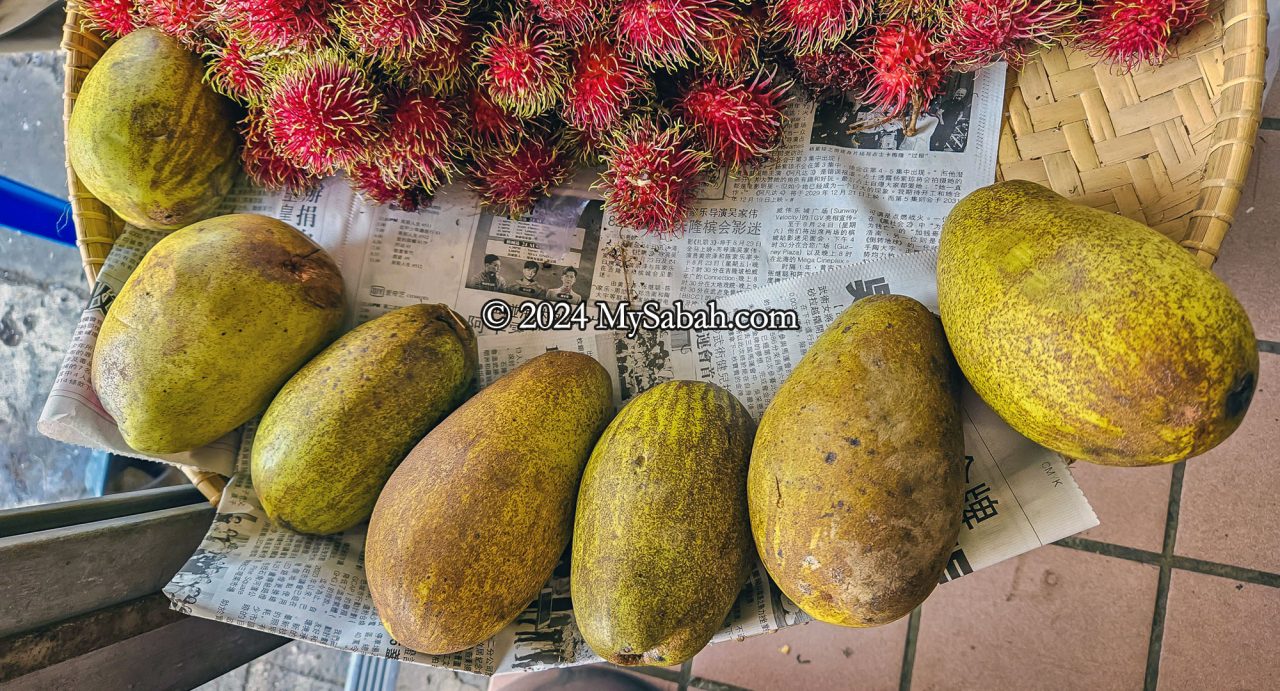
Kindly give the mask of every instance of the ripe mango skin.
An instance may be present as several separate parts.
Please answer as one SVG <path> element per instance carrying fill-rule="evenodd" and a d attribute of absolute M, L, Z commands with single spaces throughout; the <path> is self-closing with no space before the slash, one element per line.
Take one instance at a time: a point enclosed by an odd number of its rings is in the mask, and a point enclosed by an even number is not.
<path fill-rule="evenodd" d="M 141 261 L 110 306 L 98 336 L 91 367 L 91 380 L 104 409 L 115 419 L 126 443 L 140 452 L 153 454 L 176 453 L 210 443 L 262 412 L 286 380 L 337 334 L 343 320 L 342 279 L 332 259 L 305 235 L 279 220 L 254 214 L 232 214 L 202 221 L 170 234 L 154 246 Z"/>
<path fill-rule="evenodd" d="M 282 388 L 263 415 L 252 447 L 252 476 L 255 490 L 269 518 L 300 533 L 329 534 L 340 532 L 367 519 L 386 480 L 411 449 L 435 425 L 462 402 L 475 376 L 478 356 L 475 335 L 463 319 L 443 304 L 419 304 L 392 311 L 345 334 L 305 365 Z"/>
<path fill-rule="evenodd" d="M 70 165 L 87 188 L 128 223 L 152 230 L 175 230 L 212 215 L 231 188 L 239 168 L 232 104 L 203 82 L 204 68 L 199 57 L 173 38 L 149 27 L 131 32 L 108 48 L 82 83 L 67 129 L 67 152 Z"/>
<path fill-rule="evenodd" d="M 821 621 L 849 627 L 881 626 L 908 614 L 932 592 L 956 542 L 962 510 L 964 452 L 959 400 L 960 376 L 949 352 L 938 319 L 919 303 L 905 296 L 887 295 L 864 298 L 847 309 L 812 346 L 762 415 L 751 457 L 748 492 L 752 532 L 763 563 L 777 585 L 808 614 Z"/>
<path fill-rule="evenodd" d="M 579 480 L 594 445 L 613 413 L 612 386 L 607 372 L 593 358 L 573 352 L 549 352 L 526 362 L 474 396 L 425 436 L 392 475 L 375 505 L 366 540 L 365 569 L 374 603 L 385 627 L 396 640 L 414 650 L 430 654 L 456 653 L 485 641 L 515 619 L 543 587 L 569 542 Z"/>
<path fill-rule="evenodd" d="M 610 424 L 595 447 L 582 479 L 574 528 L 571 582 L 575 619 L 588 645 L 605 660 L 619 665 L 675 665 L 693 657 L 721 627 L 747 577 L 754 554 L 748 526 L 746 498 L 746 474 L 755 425 L 745 407 L 725 389 L 705 382 L 673 381 L 657 385 L 632 400 Z"/>
<path fill-rule="evenodd" d="M 978 394 L 1008 423 L 1026 437 L 1067 457 L 1106 465 L 1137 466 L 1177 462 L 1208 451 L 1230 435 L 1242 421 L 1258 380 L 1259 359 L 1250 320 L 1225 284 L 1176 243 L 1144 225 L 1121 216 L 1078 205 L 1035 183 L 1010 181 L 977 190 L 957 204 L 943 226 L 937 267 L 940 314 L 958 363 Z"/>

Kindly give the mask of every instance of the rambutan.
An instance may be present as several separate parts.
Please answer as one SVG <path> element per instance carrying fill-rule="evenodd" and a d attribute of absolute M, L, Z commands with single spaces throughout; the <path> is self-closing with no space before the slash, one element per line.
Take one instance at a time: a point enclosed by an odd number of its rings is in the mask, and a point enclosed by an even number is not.
<path fill-rule="evenodd" d="M 606 166 L 595 186 L 602 191 L 607 207 L 616 221 L 624 225 L 663 236 L 671 236 L 681 232 L 699 185 L 703 183 L 711 163 L 709 154 L 697 147 L 690 131 L 678 124 L 665 126 L 651 120 L 635 118 L 616 131 L 607 143 L 604 158 Z"/>
<path fill-rule="evenodd" d="M 752 171 L 764 163 L 772 151 L 781 143 L 785 118 L 782 110 L 789 100 L 790 82 L 775 83 L 773 73 L 762 71 L 747 79 L 732 80 L 717 76 L 704 77 L 691 83 L 678 98 L 674 110 L 675 114 L 688 125 L 710 154 L 716 164 L 736 173 Z"/>
<path fill-rule="evenodd" d="M 560 139 L 561 144 L 569 159 L 575 165 L 582 165 L 592 167 L 600 165 L 605 149 L 606 132 L 590 132 L 570 127 L 563 132 Z"/>
<path fill-rule="evenodd" d="M 134 0 L 80 0 L 77 4 L 83 16 L 82 23 L 86 28 L 95 30 L 107 37 L 121 37 L 133 31 L 141 26 Z"/>
<path fill-rule="evenodd" d="M 406 86 L 425 85 L 438 94 L 449 94 L 459 89 L 470 68 L 470 49 L 474 42 L 473 27 L 464 24 L 454 36 L 441 35 L 437 45 L 422 48 L 416 53 L 400 60 L 383 60 L 382 66 L 394 81 Z"/>
<path fill-rule="evenodd" d="M 1065 37 L 1081 9 L 1080 0 L 961 0 L 948 10 L 943 20 L 946 56 L 958 66 L 971 70 L 1002 59 L 1017 68 L 1038 51 Z"/>
<path fill-rule="evenodd" d="M 215 91 L 241 102 L 246 102 L 262 96 L 267 84 L 264 75 L 265 55 L 254 53 L 235 37 L 218 37 L 206 44 L 204 55 L 207 65 L 205 79 Z"/>
<path fill-rule="evenodd" d="M 218 18 L 226 30 L 252 45 L 280 49 L 288 48 L 309 49 L 324 45 L 332 39 L 334 31 L 328 19 L 332 9 L 331 0 L 225 0 L 221 5 Z"/>
<path fill-rule="evenodd" d="M 466 0 L 346 0 L 333 15 L 342 38 L 358 54 L 385 61 L 401 61 L 450 46 L 457 46 L 466 20 Z"/>
<path fill-rule="evenodd" d="M 568 35 L 581 36 L 602 27 L 612 11 L 613 0 L 528 0 L 538 16 L 550 26 Z"/>
<path fill-rule="evenodd" d="M 707 59 L 711 39 L 729 30 L 726 27 L 735 15 L 729 4 L 723 0 L 620 0 L 616 14 L 615 35 L 622 52 L 648 67 L 671 69 L 686 67 Z"/>
<path fill-rule="evenodd" d="M 418 187 L 430 194 L 441 185 L 449 182 L 457 169 L 457 162 L 464 153 L 461 119 L 456 108 L 441 98 L 432 96 L 418 87 L 394 92 L 388 95 L 388 115 L 382 131 L 372 149 L 371 158 L 387 181 L 396 183 L 402 187 Z"/>
<path fill-rule="evenodd" d="M 757 22 L 752 18 L 744 15 L 732 14 L 727 17 L 724 23 L 711 25 L 706 45 L 706 67 L 715 72 L 731 76 L 740 76 L 757 71 L 761 64 L 760 55 L 761 30 Z"/>
<path fill-rule="evenodd" d="M 1155 65 L 1167 58 L 1170 52 L 1169 44 L 1172 39 L 1189 29 L 1208 14 L 1209 0 L 1097 0 L 1089 3 L 1085 9 L 1076 44 L 1081 48 L 1127 70 L 1131 70 L 1144 62 Z"/>
<path fill-rule="evenodd" d="M 795 55 L 801 55 L 834 45 L 858 30 L 869 15 L 873 4 L 870 0 L 770 0 L 768 30 L 776 37 Z"/>
<path fill-rule="evenodd" d="M 269 132 L 276 150 L 296 164 L 321 174 L 329 174 L 364 157 L 378 129 L 379 99 L 374 86 L 360 65 L 336 50 L 326 49 L 317 52 L 297 55 L 273 68 L 263 106 Z"/>
<path fill-rule="evenodd" d="M 491 100 L 484 90 L 473 87 L 464 98 L 466 111 L 469 116 L 468 126 L 466 130 L 475 148 L 503 148 L 513 145 L 522 128 L 522 123 L 518 118 L 504 110 Z"/>
<path fill-rule="evenodd" d="M 430 204 L 431 194 L 422 188 L 403 183 L 389 182 L 375 163 L 367 162 L 359 162 L 348 167 L 345 172 L 355 191 L 367 200 L 377 204 L 391 204 L 402 210 L 412 212 Z"/>
<path fill-rule="evenodd" d="M 843 42 L 834 46 L 825 48 L 792 58 L 795 75 L 800 84 L 806 87 L 819 99 L 835 96 L 851 91 L 861 91 L 866 85 L 866 62 L 849 43 Z"/>
<path fill-rule="evenodd" d="M 934 24 L 940 21 L 946 13 L 950 11 L 955 0 L 876 0 L 874 4 L 877 17 L 879 21 L 905 19 L 924 24 Z"/>
<path fill-rule="evenodd" d="M 242 167 L 247 176 L 255 185 L 271 190 L 284 190 L 292 192 L 300 192 L 315 186 L 321 180 L 319 176 L 287 160 L 273 148 L 266 126 L 266 121 L 259 110 L 251 109 L 247 118 L 241 122 L 240 129 L 243 139 L 241 154 Z"/>
<path fill-rule="evenodd" d="M 210 19 L 214 8 L 211 0 L 147 0 L 138 6 L 139 15 L 144 23 L 178 39 L 189 46 L 197 45 Z"/>
<path fill-rule="evenodd" d="M 587 42 L 578 47 L 564 97 L 563 118 L 569 125 L 591 133 L 599 133 L 619 123 L 624 112 L 649 84 L 645 74 L 632 62 L 619 54 L 616 48 L 603 39 L 598 38 Z"/>
<path fill-rule="evenodd" d="M 563 93 L 567 74 L 564 43 L 542 24 L 523 13 L 517 13 L 494 23 L 486 36 L 481 40 L 477 80 L 494 102 L 507 111 L 523 118 L 535 117 L 555 106 Z"/>
<path fill-rule="evenodd" d="M 921 109 L 935 96 L 949 65 L 930 30 L 909 20 L 897 20 L 875 26 L 863 41 L 862 51 L 871 57 L 867 63 L 867 87 L 863 94 L 864 100 L 884 112 L 887 119 L 909 114 L 908 133 L 913 135 L 915 128 L 915 119 Z"/>
<path fill-rule="evenodd" d="M 546 137 L 537 135 L 526 135 L 519 138 L 512 147 L 496 147 L 481 149 L 475 152 L 472 168 L 473 179 L 472 186 L 479 194 L 484 205 L 508 216 L 515 217 L 527 213 L 538 199 L 548 195 L 550 189 L 564 181 L 570 171 L 569 161 L 561 146 Z"/>

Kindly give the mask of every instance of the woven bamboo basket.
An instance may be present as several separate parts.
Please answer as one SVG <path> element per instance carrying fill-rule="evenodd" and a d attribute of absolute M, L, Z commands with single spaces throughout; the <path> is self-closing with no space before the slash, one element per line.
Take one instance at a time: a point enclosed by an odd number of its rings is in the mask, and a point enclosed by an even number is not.
<path fill-rule="evenodd" d="M 1266 0 L 1225 0 L 1211 18 L 1178 42 L 1173 56 L 1159 67 L 1144 67 L 1125 75 L 1082 52 L 1057 47 L 1045 52 L 1009 76 L 999 150 L 997 178 L 1035 180 L 1074 200 L 1145 222 L 1190 249 L 1204 266 L 1212 265 L 1225 234 L 1231 226 L 1248 169 L 1261 112 L 1266 51 Z M 68 164 L 67 175 L 78 246 L 88 282 L 92 283 L 124 224 L 83 186 Z M 69 2 L 62 44 L 66 52 L 64 124 L 69 120 L 82 81 L 110 43 L 82 26 L 75 0 Z M 215 474 L 186 470 L 193 482 L 215 503 L 225 483 Z"/>

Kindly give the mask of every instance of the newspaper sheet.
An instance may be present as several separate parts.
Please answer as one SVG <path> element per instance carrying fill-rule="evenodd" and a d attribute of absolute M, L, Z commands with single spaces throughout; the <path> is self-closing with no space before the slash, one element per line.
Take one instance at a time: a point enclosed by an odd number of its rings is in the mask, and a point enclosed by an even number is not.
<path fill-rule="evenodd" d="M 466 189 L 449 187 L 424 211 L 414 213 L 365 205 L 338 179 L 302 195 L 274 195 L 243 186 L 228 199 L 225 209 L 274 215 L 306 233 L 332 253 L 344 276 L 350 326 L 417 302 L 444 302 L 467 317 L 481 337 L 481 384 L 548 348 L 577 350 L 599 359 L 612 374 L 619 403 L 667 378 L 696 378 L 718 382 L 739 396 L 757 416 L 812 338 L 853 298 L 893 290 L 933 304 L 932 254 L 943 218 L 956 199 L 993 179 L 1003 92 L 1003 67 L 958 77 L 920 120 L 920 132 L 910 138 L 895 124 L 849 133 L 850 123 L 875 117 L 850 100 L 796 104 L 776 166 L 752 179 L 718 179 L 707 184 L 681 237 L 643 237 L 612 222 L 586 178 L 565 186 L 521 219 L 484 214 Z M 253 492 L 246 462 L 253 437 L 253 423 L 208 447 L 156 460 L 191 465 L 233 476 L 209 535 L 166 591 L 182 611 L 354 651 L 486 673 L 595 661 L 573 625 L 565 564 L 561 566 L 530 608 L 493 640 L 464 653 L 436 658 L 403 649 L 380 626 L 362 573 L 364 528 L 329 538 L 303 537 L 268 524 Z M 1060 460 L 1015 435 L 971 394 L 966 397 L 967 492 L 961 539 L 943 580 L 954 578 L 1096 524 L 1096 519 Z M 698 305 L 717 299 L 721 309 L 786 305 L 802 315 L 801 329 L 794 332 L 643 332 L 632 338 L 588 327 L 572 332 L 497 330 L 483 325 L 483 306 L 496 299 L 514 306 L 526 301 L 574 306 L 640 300 Z M 39 423 L 42 433 L 66 441 L 134 456 L 93 393 L 88 374 L 96 334 L 111 301 L 158 234 L 129 228 L 107 261 Z M 757 568 L 716 641 L 754 635 L 806 620 Z M 847 264 L 924 251 L 891 261 Z"/>

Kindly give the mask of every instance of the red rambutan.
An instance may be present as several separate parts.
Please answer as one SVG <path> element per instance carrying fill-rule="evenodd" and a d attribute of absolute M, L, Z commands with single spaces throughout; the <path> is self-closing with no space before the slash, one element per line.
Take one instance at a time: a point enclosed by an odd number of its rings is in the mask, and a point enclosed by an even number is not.
<path fill-rule="evenodd" d="M 601 189 L 607 205 L 615 220 L 624 225 L 663 236 L 675 235 L 681 231 L 698 188 L 710 168 L 710 155 L 697 147 L 690 132 L 679 125 L 663 126 L 653 121 L 636 118 L 615 132 L 607 143 L 604 158 L 606 166 L 595 187 Z"/>
<path fill-rule="evenodd" d="M 1169 43 L 1172 38 L 1179 35 L 1207 16 L 1209 0 L 1096 0 L 1085 8 L 1077 42 L 1079 47 L 1129 71 L 1144 62 L 1155 65 L 1161 63 L 1170 53 Z"/>
<path fill-rule="evenodd" d="M 344 171 L 356 192 L 367 200 L 377 204 L 391 204 L 402 210 L 412 212 L 430 204 L 431 195 L 424 189 L 410 185 L 388 181 L 376 164 L 369 162 L 361 162 L 352 165 Z"/>
<path fill-rule="evenodd" d="M 613 0 L 529 0 L 538 16 L 550 26 L 568 35 L 579 36 L 602 26 L 612 11 Z"/>
<path fill-rule="evenodd" d="M 315 186 L 320 180 L 319 176 L 287 160 L 273 148 L 266 126 L 266 121 L 260 112 L 254 109 L 245 120 L 241 122 L 240 128 L 243 139 L 241 154 L 242 167 L 248 177 L 255 185 L 271 190 L 284 190 L 292 192 L 300 192 Z"/>
<path fill-rule="evenodd" d="M 616 13 L 615 34 L 621 51 L 647 67 L 671 69 L 685 67 L 708 58 L 709 44 L 712 38 L 727 31 L 726 27 L 735 15 L 730 6 L 722 0 L 621 0 Z"/>
<path fill-rule="evenodd" d="M 914 133 L 914 117 L 936 95 L 949 64 L 928 28 L 907 20 L 896 20 L 875 26 L 864 40 L 862 49 L 870 58 L 867 64 L 867 86 L 862 99 L 883 111 L 886 117 L 897 117 L 909 112 L 912 121 L 907 128 Z"/>
<path fill-rule="evenodd" d="M 948 58 L 957 65 L 969 69 L 976 68 L 1002 59 L 1016 68 L 1041 49 L 1063 38 L 1069 31 L 1081 8 L 1080 0 L 962 0 L 946 13 L 943 23 L 946 36 L 945 47 Z"/>
<path fill-rule="evenodd" d="M 398 61 L 458 43 L 462 28 L 466 21 L 466 4 L 457 0 L 346 0 L 335 13 L 335 21 L 342 37 L 357 53 L 380 60 Z"/>
<path fill-rule="evenodd" d="M 204 56 L 208 65 L 205 78 L 215 91 L 238 101 L 245 102 L 261 97 L 267 84 L 264 75 L 265 55 L 255 54 L 235 37 L 220 37 L 206 44 Z"/>
<path fill-rule="evenodd" d="M 424 84 L 439 94 L 452 93 L 461 83 L 466 72 L 463 67 L 469 67 L 469 52 L 474 40 L 472 29 L 469 25 L 464 25 L 452 36 L 440 35 L 437 45 L 423 48 L 418 52 L 404 59 L 393 61 L 383 61 L 383 66 L 395 80 L 405 85 Z"/>
<path fill-rule="evenodd" d="M 620 56 L 616 48 L 603 39 L 596 38 L 583 44 L 578 48 L 564 97 L 563 119 L 572 126 L 591 133 L 599 133 L 619 123 L 624 112 L 648 84 L 646 75 L 628 59 Z"/>
<path fill-rule="evenodd" d="M 505 111 L 492 101 L 484 90 L 474 87 L 465 95 L 465 105 L 469 120 L 466 131 L 475 148 L 500 148 L 512 146 L 522 128 L 522 122 L 513 115 Z"/>
<path fill-rule="evenodd" d="M 801 55 L 834 45 L 858 30 L 868 16 L 873 4 L 870 0 L 772 0 L 769 5 L 769 31 L 789 48 L 792 53 Z"/>
<path fill-rule="evenodd" d="M 875 0 L 874 7 L 877 16 L 880 21 L 899 19 L 907 19 L 918 23 L 931 24 L 938 23 L 949 10 L 955 0 Z"/>
<path fill-rule="evenodd" d="M 227 31 L 239 37 L 248 44 L 279 49 L 290 48 L 306 49 L 320 46 L 331 40 L 334 32 L 328 18 L 332 8 L 331 0 L 224 0 L 218 17 Z"/>
<path fill-rule="evenodd" d="M 464 153 L 461 119 L 456 108 L 442 99 L 428 94 L 420 89 L 408 89 L 388 95 L 388 116 L 382 132 L 373 148 L 371 158 L 388 182 L 394 182 L 403 187 L 416 187 L 430 193 L 443 184 L 447 184 L 457 170 L 457 161 Z"/>
<path fill-rule="evenodd" d="M 789 100 L 790 82 L 774 84 L 774 74 L 759 71 L 755 76 L 737 80 L 732 80 L 717 76 L 705 77 L 694 82 L 681 94 L 675 105 L 674 113 L 689 126 L 710 153 L 715 163 L 736 173 L 754 170 L 764 163 L 772 151 L 781 143 L 785 118 L 782 110 Z"/>
<path fill-rule="evenodd" d="M 795 57 L 793 63 L 795 75 L 798 81 L 812 92 L 819 99 L 842 94 L 851 91 L 861 91 L 866 85 L 865 69 L 867 63 L 847 42 Z"/>
<path fill-rule="evenodd" d="M 718 73 L 734 76 L 739 76 L 756 71 L 760 66 L 760 50 L 761 32 L 757 22 L 752 18 L 744 15 L 730 14 L 724 23 L 711 25 L 706 47 L 707 68 Z"/>
<path fill-rule="evenodd" d="M 268 80 L 268 90 L 263 103 L 269 133 L 276 150 L 296 164 L 321 174 L 329 174 L 364 157 L 378 129 L 379 100 L 373 84 L 359 65 L 337 50 L 323 50 L 315 53 L 297 55 L 275 68 Z"/>
<path fill-rule="evenodd" d="M 494 23 L 489 32 L 481 41 L 480 54 L 477 64 L 479 71 L 477 79 L 493 101 L 505 110 L 522 118 L 534 117 L 550 109 L 560 100 L 566 82 L 565 49 L 564 43 L 544 26 L 523 13 L 518 13 Z"/>
<path fill-rule="evenodd" d="M 138 18 L 134 0 L 80 0 L 77 4 L 83 16 L 82 22 L 83 26 L 97 31 L 107 37 L 121 37 L 140 27 L 141 23 Z"/>
<path fill-rule="evenodd" d="M 589 132 L 573 128 L 567 128 L 563 133 L 560 140 L 563 148 L 566 152 L 568 157 L 573 164 L 593 167 L 600 165 L 604 150 L 606 132 Z"/>
<path fill-rule="evenodd" d="M 138 6 L 139 14 L 144 23 L 178 39 L 189 46 L 197 45 L 203 32 L 210 20 L 214 8 L 211 0 L 147 0 Z"/>
<path fill-rule="evenodd" d="M 484 205 L 502 213 L 514 217 L 527 213 L 538 199 L 548 195 L 550 189 L 564 181 L 570 171 L 569 161 L 561 146 L 542 136 L 528 134 L 518 139 L 514 146 L 487 148 L 476 151 L 472 168 L 473 180 L 472 186 L 479 194 Z"/>

